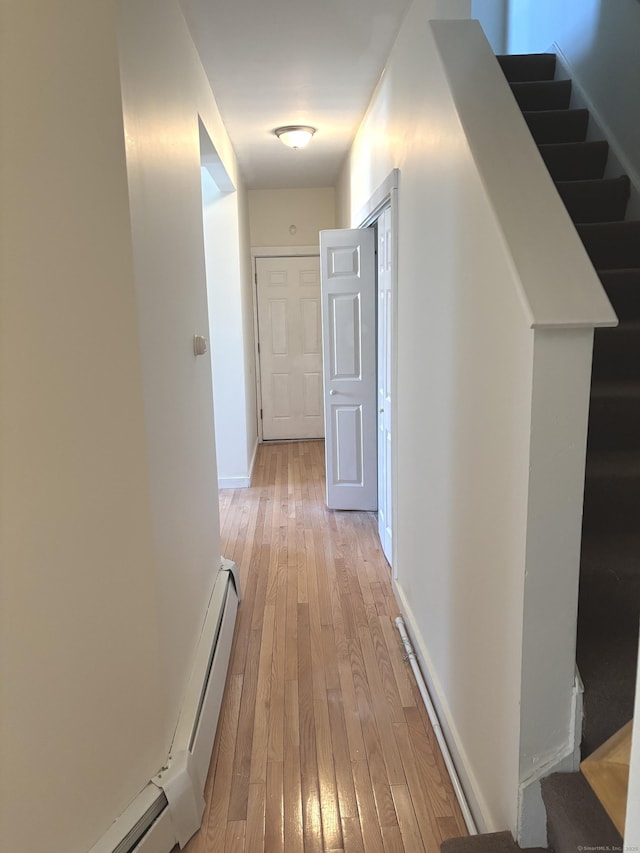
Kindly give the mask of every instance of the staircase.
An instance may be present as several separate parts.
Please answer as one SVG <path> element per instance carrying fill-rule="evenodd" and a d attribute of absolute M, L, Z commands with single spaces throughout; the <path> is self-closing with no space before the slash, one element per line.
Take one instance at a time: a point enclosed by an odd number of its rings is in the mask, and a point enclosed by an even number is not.
<path fill-rule="evenodd" d="M 590 755 L 630 720 L 633 714 L 640 610 L 640 222 L 624 220 L 631 187 L 627 176 L 604 177 L 610 149 L 606 141 L 588 139 L 589 111 L 571 107 L 571 80 L 555 79 L 556 57 L 552 53 L 522 56 L 501 56 L 497 58 L 543 159 L 619 319 L 619 327 L 595 330 L 586 468 L 577 637 L 577 663 L 585 687 L 582 759 Z M 621 847 L 622 839 L 582 773 L 556 774 L 543 781 L 550 847 L 558 853 L 570 853 L 589 848 L 611 849 Z M 493 851 L 492 836 L 486 836 L 483 853 Z"/>

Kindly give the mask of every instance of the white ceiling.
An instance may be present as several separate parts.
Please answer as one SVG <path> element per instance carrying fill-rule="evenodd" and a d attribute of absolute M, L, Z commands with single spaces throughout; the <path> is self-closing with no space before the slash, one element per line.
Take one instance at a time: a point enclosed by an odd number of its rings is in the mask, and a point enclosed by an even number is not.
<path fill-rule="evenodd" d="M 181 0 L 181 4 L 249 189 L 334 186 L 340 168 L 378 80 L 410 0 Z M 303 124 L 318 128 L 308 148 L 297 152 L 282 145 L 272 133 L 278 125 Z"/>

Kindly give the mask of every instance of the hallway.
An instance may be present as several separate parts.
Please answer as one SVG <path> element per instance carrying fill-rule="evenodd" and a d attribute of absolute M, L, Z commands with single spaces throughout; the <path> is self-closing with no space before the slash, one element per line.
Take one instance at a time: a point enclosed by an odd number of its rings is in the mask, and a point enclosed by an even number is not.
<path fill-rule="evenodd" d="M 441 839 L 466 834 L 462 816 L 393 621 L 399 613 L 391 588 L 390 569 L 380 549 L 374 513 L 327 511 L 324 500 L 324 447 L 322 441 L 260 445 L 251 489 L 221 491 L 222 555 L 237 562 L 241 574 L 242 598 L 223 704 L 205 793 L 206 805 L 201 831 L 186 846 L 187 853 L 220 853 L 224 851 L 316 853 L 363 851 L 367 853 L 437 853 Z"/>

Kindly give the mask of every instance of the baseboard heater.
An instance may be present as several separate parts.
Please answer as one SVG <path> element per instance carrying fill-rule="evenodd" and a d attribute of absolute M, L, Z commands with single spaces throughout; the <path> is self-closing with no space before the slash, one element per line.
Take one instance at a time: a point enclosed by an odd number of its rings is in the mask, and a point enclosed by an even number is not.
<path fill-rule="evenodd" d="M 169 754 L 164 765 L 98 842 L 88 853 L 168 853 L 178 844 L 181 850 L 199 828 L 205 805 L 203 795 L 225 685 L 240 594 L 239 578 L 235 564 L 223 559 L 215 582 L 197 650 L 193 669 Z"/>

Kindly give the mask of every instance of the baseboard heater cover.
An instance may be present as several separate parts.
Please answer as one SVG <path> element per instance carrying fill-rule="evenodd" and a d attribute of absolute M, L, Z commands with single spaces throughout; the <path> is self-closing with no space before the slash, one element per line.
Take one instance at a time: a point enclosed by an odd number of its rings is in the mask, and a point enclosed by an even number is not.
<path fill-rule="evenodd" d="M 240 593 L 239 577 L 235 563 L 223 559 L 211 596 L 196 654 L 195 661 L 169 754 L 163 766 L 89 853 L 169 853 L 177 843 L 181 850 L 199 828 L 205 805 L 203 795 L 225 684 Z"/>

